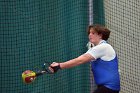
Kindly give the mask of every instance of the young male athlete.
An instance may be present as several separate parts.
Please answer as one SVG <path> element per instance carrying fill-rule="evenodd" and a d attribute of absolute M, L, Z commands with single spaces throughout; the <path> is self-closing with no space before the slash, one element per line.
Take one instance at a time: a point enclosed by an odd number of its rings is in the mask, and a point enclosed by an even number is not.
<path fill-rule="evenodd" d="M 111 45 L 107 43 L 108 37 L 109 39 L 110 32 L 107 28 L 101 25 L 90 25 L 88 29 L 88 33 L 89 41 L 95 45 L 95 46 L 91 48 L 85 53 L 78 57 L 68 61 L 64 62 L 54 62 L 50 65 L 49 69 L 50 69 L 52 73 L 56 72 L 60 69 L 64 69 L 69 68 L 76 66 L 77 66 L 84 63 L 91 62 L 92 70 L 95 82 L 97 84 L 97 88 L 94 93 L 119 93 L 120 89 L 120 79 L 118 69 L 118 59 L 115 51 Z"/>

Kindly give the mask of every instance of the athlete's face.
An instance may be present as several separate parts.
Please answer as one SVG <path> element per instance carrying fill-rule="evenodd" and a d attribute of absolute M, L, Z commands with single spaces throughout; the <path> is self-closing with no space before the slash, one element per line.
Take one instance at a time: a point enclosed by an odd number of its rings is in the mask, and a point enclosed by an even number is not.
<path fill-rule="evenodd" d="M 92 27 L 89 32 L 90 32 L 88 38 L 89 36 L 89 41 L 94 44 L 96 45 L 99 44 L 100 40 L 102 40 L 101 34 L 100 36 L 97 32 L 96 33 Z"/>

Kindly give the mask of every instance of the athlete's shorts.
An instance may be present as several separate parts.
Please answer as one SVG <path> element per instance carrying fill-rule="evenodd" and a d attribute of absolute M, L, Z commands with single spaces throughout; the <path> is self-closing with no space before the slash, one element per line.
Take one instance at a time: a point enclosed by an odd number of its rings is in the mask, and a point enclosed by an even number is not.
<path fill-rule="evenodd" d="M 102 85 L 99 85 L 95 91 L 95 92 L 92 93 L 119 93 L 119 91 L 116 91 L 108 88 Z"/>

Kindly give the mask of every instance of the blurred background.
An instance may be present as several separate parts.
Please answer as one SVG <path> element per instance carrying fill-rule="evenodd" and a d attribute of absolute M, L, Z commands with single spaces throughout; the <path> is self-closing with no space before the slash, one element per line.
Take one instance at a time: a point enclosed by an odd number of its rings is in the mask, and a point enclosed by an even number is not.
<path fill-rule="evenodd" d="M 29 69 L 30 70 L 36 71 L 42 68 L 43 63 L 46 62 L 50 63 L 55 61 L 60 62 L 66 61 L 76 57 L 86 52 L 87 50 L 86 44 L 88 43 L 87 33 L 87 29 L 88 25 L 95 24 L 102 24 L 109 28 L 112 32 L 110 38 L 108 42 L 113 46 L 117 53 L 119 58 L 119 69 L 121 77 L 121 93 L 139 93 L 140 85 L 140 61 L 139 63 L 140 57 L 140 0 L 0 0 L 0 68 L 1 72 L 0 77 L 0 89 L 1 93 L 66 93 L 92 93 L 96 88 L 90 69 L 90 63 L 88 63 L 75 67 L 68 69 L 62 70 L 55 74 L 51 75 L 46 74 L 38 78 L 31 84 L 24 84 L 21 77 L 22 72 Z"/>

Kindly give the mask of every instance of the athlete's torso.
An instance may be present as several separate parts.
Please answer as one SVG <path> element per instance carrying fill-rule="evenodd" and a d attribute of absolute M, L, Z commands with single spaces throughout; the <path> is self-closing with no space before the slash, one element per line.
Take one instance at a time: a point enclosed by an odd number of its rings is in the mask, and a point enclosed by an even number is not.
<path fill-rule="evenodd" d="M 111 45 L 110 45 L 105 41 L 103 40 L 99 43 L 100 44 L 88 50 L 87 53 L 88 53 L 94 57 L 95 59 L 95 60 L 91 62 L 93 75 L 94 75 L 94 79 L 97 85 L 103 85 L 111 89 L 116 90 L 120 90 L 120 81 L 118 69 L 118 59 L 114 49 L 113 49 Z"/>

